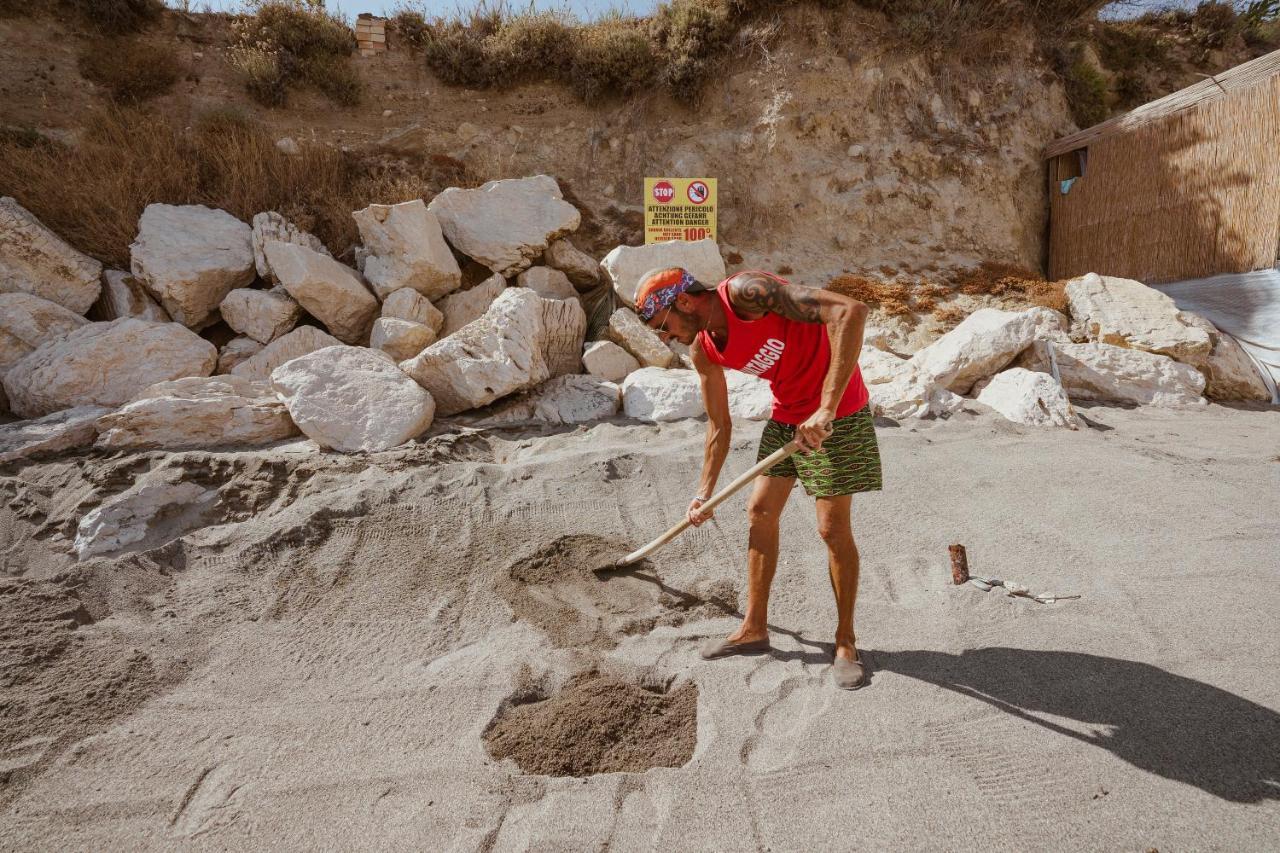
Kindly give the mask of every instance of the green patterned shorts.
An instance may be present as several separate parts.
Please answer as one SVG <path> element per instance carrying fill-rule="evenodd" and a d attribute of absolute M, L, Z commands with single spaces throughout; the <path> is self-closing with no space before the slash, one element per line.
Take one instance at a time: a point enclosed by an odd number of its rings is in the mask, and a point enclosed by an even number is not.
<path fill-rule="evenodd" d="M 869 404 L 855 413 L 833 421 L 833 434 L 825 440 L 820 450 L 812 453 L 799 452 L 771 468 L 765 476 L 798 478 L 809 495 L 817 498 L 880 490 L 882 486 L 881 464 L 871 408 Z M 763 430 L 757 460 L 763 459 L 793 439 L 795 426 L 769 420 Z"/>

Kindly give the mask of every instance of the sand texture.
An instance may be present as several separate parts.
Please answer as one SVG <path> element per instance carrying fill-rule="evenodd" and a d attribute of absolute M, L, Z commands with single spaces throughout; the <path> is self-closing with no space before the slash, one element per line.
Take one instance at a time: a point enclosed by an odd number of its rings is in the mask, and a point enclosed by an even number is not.
<path fill-rule="evenodd" d="M 854 499 L 853 520 L 863 563 L 856 631 L 873 669 L 868 687 L 850 694 L 832 688 L 829 667 L 835 613 L 812 501 L 797 490 L 782 519 L 782 555 L 771 601 L 773 654 L 703 662 L 697 644 L 730 631 L 745 600 L 746 497 L 740 495 L 636 569 L 596 575 L 593 568 L 653 538 L 679 519 L 695 486 L 705 427 L 699 421 L 440 434 L 396 451 L 344 457 L 301 439 L 251 451 L 85 452 L 0 469 L 0 849 L 155 850 L 193 849 L 654 850 L 1259 850 L 1280 848 L 1279 560 L 1280 424 L 1276 411 L 1213 406 L 1187 411 L 1080 407 L 1090 426 L 1075 432 L 1030 428 L 969 411 L 942 422 L 879 423 L 886 490 Z M 215 493 L 197 512 L 174 512 L 126 552 L 76 562 L 70 550 L 81 517 L 138 483 L 161 477 L 193 482 Z M 1016 580 L 1037 590 L 1082 596 L 1050 605 L 951 584 L 947 545 L 963 542 L 973 574 Z M 760 424 L 738 423 L 726 475 L 751 466 Z"/>

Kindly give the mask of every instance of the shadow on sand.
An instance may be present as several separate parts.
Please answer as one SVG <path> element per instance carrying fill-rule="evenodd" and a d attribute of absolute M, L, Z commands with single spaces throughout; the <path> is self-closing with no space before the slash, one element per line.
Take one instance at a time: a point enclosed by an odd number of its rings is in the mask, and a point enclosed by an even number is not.
<path fill-rule="evenodd" d="M 1173 674 L 1149 664 L 1079 653 L 992 647 L 951 654 L 933 651 L 870 651 L 874 669 L 922 680 L 986 703 L 1055 732 L 1106 749 L 1137 768 L 1196 787 L 1225 800 L 1246 803 L 1280 798 L 1280 713 L 1199 681 Z M 1103 729 L 1087 735 L 1037 717 L 1036 713 L 1049 714 Z"/>

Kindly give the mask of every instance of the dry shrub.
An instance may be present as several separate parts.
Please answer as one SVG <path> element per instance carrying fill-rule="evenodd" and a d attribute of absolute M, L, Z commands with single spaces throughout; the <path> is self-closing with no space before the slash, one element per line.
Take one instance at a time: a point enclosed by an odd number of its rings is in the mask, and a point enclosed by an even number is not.
<path fill-rule="evenodd" d="M 363 86 L 349 58 L 356 45 L 354 34 L 342 19 L 325 11 L 323 0 L 251 0 L 248 6 L 249 13 L 235 22 L 236 42 L 230 52 L 231 63 L 240 74 L 247 91 L 260 103 L 271 107 L 285 104 L 289 86 L 296 83 L 308 84 L 340 105 L 352 105 L 360 102 Z"/>
<path fill-rule="evenodd" d="M 138 32 L 158 20 L 164 9 L 163 0 L 61 0 L 61 6 L 70 9 L 81 19 L 104 33 L 120 34 Z"/>
<path fill-rule="evenodd" d="M 83 49 L 77 63 L 82 76 L 105 88 L 113 100 L 125 103 L 137 103 L 168 91 L 184 72 L 172 44 L 146 41 L 132 35 L 91 40 Z"/>
<path fill-rule="evenodd" d="M 885 282 L 850 274 L 842 274 L 832 279 L 827 286 L 828 290 L 862 301 L 872 308 L 878 308 L 890 316 L 912 317 L 914 312 L 911 307 L 911 295 L 909 287 L 904 283 L 899 281 Z"/>
<path fill-rule="evenodd" d="M 658 9 L 651 22 L 651 34 L 663 58 L 660 75 L 663 83 L 673 94 L 685 100 L 695 100 L 703 83 L 723 59 L 739 27 L 738 9 L 725 0 L 673 0 Z"/>
<path fill-rule="evenodd" d="M 401 8 L 392 15 L 388 23 L 390 32 L 399 43 L 413 51 L 421 51 L 425 46 L 427 40 L 429 26 L 423 14 L 419 11 L 407 8 Z"/>
<path fill-rule="evenodd" d="M 12 196 L 78 249 L 113 265 L 127 269 L 129 250 L 142 209 L 149 203 L 202 204 L 223 209 L 246 221 L 260 211 L 278 210 L 314 232 L 337 257 L 347 253 L 358 239 L 351 213 L 373 202 L 389 203 L 434 195 L 457 173 L 441 167 L 424 157 L 419 161 L 363 158 L 322 145 L 303 145 L 299 155 L 281 153 L 270 134 L 256 122 L 231 110 L 203 115 L 188 132 L 165 116 L 138 108 L 113 107 L 89 116 L 82 140 L 73 147 L 50 142 L 25 144 L 25 137 L 0 136 L 0 194 Z"/>
<path fill-rule="evenodd" d="M 1017 265 L 988 261 L 975 268 L 955 272 L 953 283 L 956 289 L 968 295 L 1011 298 L 1063 312 L 1068 311 L 1064 282 L 1048 282 L 1035 273 Z"/>
<path fill-rule="evenodd" d="M 1075 123 L 1081 127 L 1088 127 L 1107 119 L 1110 106 L 1110 91 L 1106 76 L 1087 59 L 1082 43 L 1056 47 L 1053 56 L 1053 64 L 1063 83 L 1067 100 Z"/>
<path fill-rule="evenodd" d="M 659 58 L 641 25 L 635 20 L 615 15 L 578 29 L 576 48 L 571 65 L 569 84 L 578 96 L 589 102 L 615 95 L 624 96 L 635 93 L 650 85 L 657 73 Z"/>

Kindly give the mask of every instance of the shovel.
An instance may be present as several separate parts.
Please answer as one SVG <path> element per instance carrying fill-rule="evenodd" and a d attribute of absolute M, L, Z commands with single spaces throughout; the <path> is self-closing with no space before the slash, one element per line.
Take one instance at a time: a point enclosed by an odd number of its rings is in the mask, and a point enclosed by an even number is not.
<path fill-rule="evenodd" d="M 801 444 L 794 439 L 756 464 L 703 504 L 702 511 L 709 512 L 737 492 L 756 477 L 792 455 L 801 449 Z M 680 522 L 646 545 L 618 561 L 612 568 L 623 568 L 640 561 L 673 539 L 692 524 L 687 517 Z"/>

